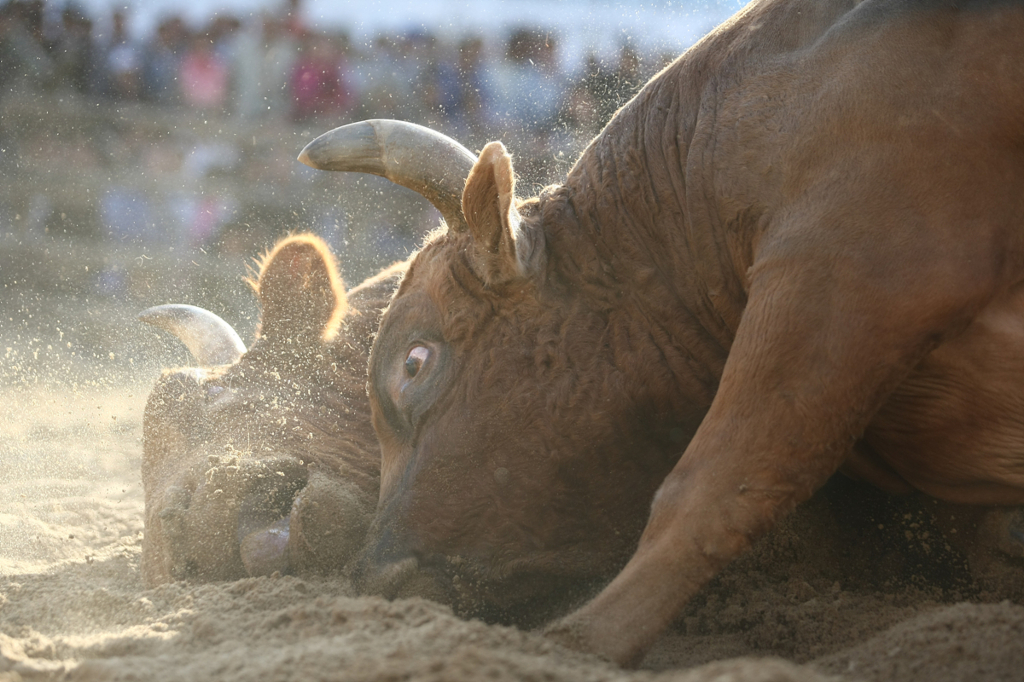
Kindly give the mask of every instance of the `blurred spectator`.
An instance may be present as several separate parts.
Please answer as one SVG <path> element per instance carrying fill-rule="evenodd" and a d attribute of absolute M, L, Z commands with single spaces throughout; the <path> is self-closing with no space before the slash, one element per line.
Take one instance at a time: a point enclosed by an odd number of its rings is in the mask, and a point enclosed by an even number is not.
<path fill-rule="evenodd" d="M 104 50 L 104 64 L 107 74 L 107 95 L 116 100 L 130 100 L 137 99 L 141 93 L 142 73 L 142 50 L 129 35 L 127 28 L 127 16 L 123 11 L 118 10 L 113 13 L 110 39 Z"/>
<path fill-rule="evenodd" d="M 99 206 L 105 235 L 110 239 L 121 242 L 150 238 L 156 230 L 156 222 L 153 217 L 153 207 L 149 196 L 144 192 L 118 184 L 112 184 L 99 199 Z"/>
<path fill-rule="evenodd" d="M 242 26 L 239 19 L 230 15 L 218 15 L 213 20 L 208 30 L 209 38 L 215 52 L 222 61 L 231 62 L 236 42 Z"/>
<path fill-rule="evenodd" d="M 338 118 L 350 105 L 349 93 L 343 80 L 345 66 L 343 58 L 328 37 L 308 34 L 302 40 L 299 57 L 292 74 L 291 84 L 292 102 L 292 121 L 303 122 L 317 118 Z"/>
<path fill-rule="evenodd" d="M 264 22 L 265 42 L 266 50 L 262 72 L 262 91 L 266 110 L 270 115 L 283 119 L 290 114 L 291 102 L 290 79 L 298 59 L 299 41 L 296 35 L 291 32 L 286 22 L 275 17 L 265 17 Z"/>
<path fill-rule="evenodd" d="M 591 53 L 587 55 L 583 76 L 571 90 L 566 114 L 570 124 L 588 124 L 593 128 L 599 129 L 607 122 L 618 106 L 615 94 L 615 75 L 609 70 L 603 67 L 596 54 Z M 580 106 L 591 108 L 593 119 L 588 121 L 588 112 Z"/>
<path fill-rule="evenodd" d="M 0 115 L 0 162 L 28 179 L 20 186 L 32 186 L 31 159 L 63 159 L 68 168 L 103 171 L 85 174 L 102 187 L 85 197 L 95 228 L 81 230 L 127 242 L 164 243 L 218 248 L 226 224 L 255 240 L 249 222 L 293 227 L 290 195 L 328 181 L 295 163 L 295 150 L 283 139 L 297 131 L 283 127 L 292 121 L 317 132 L 356 118 L 401 118 L 436 128 L 475 149 L 492 139 L 504 139 L 514 151 L 523 186 L 551 181 L 556 170 L 563 174 L 578 152 L 643 82 L 641 55 L 630 45 L 623 46 L 610 64 L 590 54 L 583 74 L 568 82 L 556 38 L 543 28 L 517 29 L 502 42 L 489 37 L 436 34 L 421 28 L 352 45 L 345 36 L 316 32 L 303 25 L 301 0 L 282 0 L 283 8 L 241 21 L 220 15 L 204 26 L 188 27 L 181 16 L 165 17 L 145 41 L 133 41 L 124 10 L 114 13 L 109 31 L 103 36 L 75 0 L 44 6 L 42 0 L 0 0 L 0 114 L 16 114 L 22 122 L 33 115 L 33 97 L 6 98 L 4 93 L 61 88 L 58 104 L 44 97 L 37 101 L 56 108 L 65 107 L 78 135 L 56 134 L 45 123 L 30 145 L 25 125 Z M 396 258 L 406 255 L 438 217 L 414 197 L 384 218 L 378 201 L 357 210 L 313 202 L 301 219 L 321 215 L 344 251 L 350 263 L 386 253 Z M 63 218 L 70 191 L 0 195 L 0 202 L 14 206 L 25 225 L 44 225 Z M 139 116 L 77 101 L 70 93 L 100 93 L 119 100 L 144 99 Z M 381 192 L 389 183 L 358 177 L 346 182 Z M 240 117 L 231 125 L 198 126 L 230 111 Z M 152 116 L 160 107 L 188 105 L 171 117 Z M 52 164 L 37 172 L 43 178 L 54 172 Z"/>
<path fill-rule="evenodd" d="M 266 108 L 262 84 L 265 76 L 264 72 L 266 51 L 265 40 L 265 16 L 261 14 L 252 17 L 240 30 L 231 57 L 232 86 L 234 94 L 235 113 L 246 119 L 253 119 L 265 112 Z"/>
<path fill-rule="evenodd" d="M 619 61 L 612 88 L 612 96 L 615 102 L 613 113 L 635 95 L 644 83 L 645 79 L 641 71 L 641 60 L 637 51 L 631 44 L 624 44 L 620 50 Z"/>
<path fill-rule="evenodd" d="M 356 90 L 360 93 L 358 118 L 378 117 L 383 118 L 400 118 L 400 109 L 405 98 L 404 89 L 408 87 L 408 82 L 402 83 L 399 73 L 398 45 L 390 36 L 382 34 L 375 38 L 370 48 L 363 56 L 354 72 Z"/>
<path fill-rule="evenodd" d="M 429 127 L 439 128 L 444 117 L 441 106 L 442 102 L 442 70 L 441 57 L 436 37 L 430 32 L 418 30 L 406 34 L 400 43 L 401 55 L 398 64 L 402 81 L 406 84 L 404 117 L 422 122 Z"/>
<path fill-rule="evenodd" d="M 42 43 L 42 2 L 22 2 L 14 1 L 0 7 L 0 85 L 5 93 L 15 81 L 23 81 L 36 87 L 47 85 L 55 73 L 53 64 Z"/>
<path fill-rule="evenodd" d="M 640 68 L 639 54 L 632 46 L 625 44 L 620 48 L 618 64 L 614 70 L 606 69 L 593 54 L 588 56 L 585 74 L 578 87 L 586 92 L 580 94 L 595 103 L 599 129 L 613 116 L 616 111 L 638 91 L 644 80 Z"/>
<path fill-rule="evenodd" d="M 212 247 L 223 228 L 237 211 L 237 202 L 231 195 L 207 195 L 198 198 L 192 207 L 192 213 L 190 222 L 187 226 L 187 237 L 189 246 L 193 248 Z"/>
<path fill-rule="evenodd" d="M 523 125 L 534 131 L 553 125 L 561 102 L 564 85 L 564 76 L 558 66 L 555 37 L 549 33 L 530 29 L 518 29 L 512 33 L 507 44 L 506 59 L 492 68 L 489 75 L 489 88 L 494 104 L 492 112 L 494 122 L 500 126 Z"/>
<path fill-rule="evenodd" d="M 81 8 L 73 4 L 67 4 L 61 13 L 60 31 L 53 42 L 51 51 L 56 71 L 55 76 L 59 85 L 67 86 L 81 93 L 93 92 L 97 89 L 99 76 L 92 34 L 92 23 Z"/>
<path fill-rule="evenodd" d="M 182 100 L 187 105 L 206 112 L 225 111 L 228 93 L 229 73 L 227 64 L 215 51 L 213 42 L 209 34 L 205 33 L 192 38 L 182 60 L 179 78 Z"/>
<path fill-rule="evenodd" d="M 443 103 L 445 114 L 454 117 L 452 123 L 458 128 L 465 128 L 472 135 L 482 135 L 485 122 L 485 110 L 483 60 L 484 49 L 483 40 L 478 37 L 464 39 L 459 45 L 457 60 L 453 68 L 442 69 Z"/>
<path fill-rule="evenodd" d="M 302 15 L 302 0 L 285 0 L 282 16 L 283 25 L 286 31 L 295 38 L 299 38 L 309 32 L 304 22 Z"/>
<path fill-rule="evenodd" d="M 179 96 L 178 77 L 181 70 L 183 56 L 188 40 L 188 34 L 183 21 L 179 16 L 165 18 L 157 27 L 155 40 L 145 48 L 143 60 L 144 92 L 145 98 L 160 104 L 169 104 L 177 102 Z"/>
<path fill-rule="evenodd" d="M 576 132 L 581 136 L 587 138 L 593 137 L 599 132 L 605 121 L 602 102 L 591 88 L 584 84 L 579 84 L 569 89 L 560 115 L 560 123 L 566 128 Z"/>

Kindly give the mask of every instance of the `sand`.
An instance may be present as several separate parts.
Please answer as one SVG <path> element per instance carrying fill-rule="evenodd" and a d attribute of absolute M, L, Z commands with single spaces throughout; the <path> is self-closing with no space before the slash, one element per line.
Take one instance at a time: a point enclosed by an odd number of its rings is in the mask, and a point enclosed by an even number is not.
<path fill-rule="evenodd" d="M 0 436 L 0 680 L 547 680 L 811 681 L 828 679 L 920 682 L 1020 680 L 1024 677 L 1024 607 L 973 587 L 956 553 L 945 551 L 912 511 L 883 502 L 866 518 L 849 510 L 876 497 L 842 484 L 812 502 L 700 594 L 637 671 L 622 671 L 597 659 L 560 649 L 533 632 L 456 618 L 447 607 L 418 599 L 393 601 L 356 596 L 345 578 L 309 579 L 275 576 L 209 584 L 176 583 L 145 590 L 138 575 L 144 512 L 139 470 L 142 404 L 148 386 L 81 386 L 57 391 L 28 382 L 4 390 Z M 882 514 L 896 515 L 906 527 L 874 533 Z"/>

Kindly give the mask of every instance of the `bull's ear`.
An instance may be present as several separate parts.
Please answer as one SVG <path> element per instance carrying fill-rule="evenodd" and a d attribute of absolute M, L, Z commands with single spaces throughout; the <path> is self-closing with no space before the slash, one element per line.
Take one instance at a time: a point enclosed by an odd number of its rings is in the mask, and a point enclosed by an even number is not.
<path fill-rule="evenodd" d="M 250 281 L 257 294 L 262 309 L 258 337 L 297 341 L 319 337 L 326 341 L 334 337 L 347 308 L 345 293 L 333 254 L 321 239 L 313 235 L 294 235 L 280 241 L 260 262 L 258 276 Z"/>
<path fill-rule="evenodd" d="M 473 262 L 478 274 L 491 285 L 534 274 L 538 268 L 543 246 L 540 230 L 527 228 L 517 210 L 514 193 L 514 173 L 511 158 L 502 143 L 495 141 L 485 146 L 467 179 L 462 198 L 463 212 L 474 243 Z"/>

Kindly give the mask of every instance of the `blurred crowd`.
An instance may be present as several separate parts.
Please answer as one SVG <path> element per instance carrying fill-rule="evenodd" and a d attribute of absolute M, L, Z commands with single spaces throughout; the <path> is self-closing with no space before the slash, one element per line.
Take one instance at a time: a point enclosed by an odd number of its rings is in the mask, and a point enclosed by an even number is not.
<path fill-rule="evenodd" d="M 639 53 L 628 43 L 606 64 L 594 54 L 586 55 L 581 73 L 567 73 L 556 36 L 542 29 L 522 28 L 489 45 L 483 37 L 471 35 L 444 42 L 425 29 L 378 36 L 367 44 L 355 44 L 344 31 L 325 33 L 303 23 L 299 0 L 286 0 L 280 10 L 242 17 L 219 15 L 203 26 L 192 27 L 181 16 L 165 16 L 151 36 L 141 39 L 130 34 L 127 10 L 115 9 L 110 17 L 92 17 L 72 1 L 58 6 L 39 0 L 11 0 L 0 6 L 0 98 L 15 80 L 48 89 L 62 88 L 109 101 L 140 101 L 250 119 L 272 117 L 300 123 L 318 118 L 333 121 L 377 116 L 438 123 L 454 133 L 475 136 L 513 127 L 535 133 L 562 127 L 592 135 L 652 72 L 664 64 L 660 55 L 643 64 Z"/>
<path fill-rule="evenodd" d="M 0 235 L 20 241 L 58 233 L 97 237 L 108 243 L 143 245 L 161 244 L 248 253 L 252 243 L 297 226 L 318 231 L 344 251 L 343 260 L 365 264 L 365 275 L 379 259 L 405 256 L 436 223 L 436 215 L 419 198 L 360 208 L 356 199 L 339 201 L 339 187 L 353 181 L 309 176 L 293 159 L 304 138 L 348 122 L 370 118 L 400 118 L 440 130 L 473 149 L 500 138 L 511 148 L 525 190 L 555 180 L 626 99 L 674 55 L 644 54 L 626 42 L 608 54 L 567 54 L 557 34 L 533 25 L 485 35 L 438 33 L 422 28 L 355 41 L 344 31 L 326 32 L 304 21 L 300 0 L 284 0 L 276 10 L 242 16 L 220 15 L 197 27 L 180 16 L 167 16 L 146 36 L 132 35 L 130 15 L 118 8 L 108 16 L 91 16 L 74 1 L 0 0 L 0 165 L 23 184 L 0 190 Z M 31 106 L 32 94 L 86 103 L 58 133 L 45 120 L 49 105 Z M 324 200 L 293 200 L 322 182 Z M 121 287 L 117 276 L 102 279 L 101 285 L 115 292 Z M 84 112 L 103 121 L 86 124 Z M 19 105 L 20 124 L 10 114 Z M 140 124 L 161 119 L 171 124 Z"/>

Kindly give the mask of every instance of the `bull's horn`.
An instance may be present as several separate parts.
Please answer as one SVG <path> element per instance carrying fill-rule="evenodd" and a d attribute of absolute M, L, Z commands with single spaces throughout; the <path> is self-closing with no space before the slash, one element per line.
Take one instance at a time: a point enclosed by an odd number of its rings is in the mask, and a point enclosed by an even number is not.
<path fill-rule="evenodd" d="M 466 224 L 462 211 L 462 193 L 468 176 L 476 161 L 476 157 L 455 140 L 423 126 L 395 120 L 375 119 L 342 126 L 320 136 L 308 144 L 297 159 L 312 168 L 323 170 L 365 172 L 384 177 L 397 184 L 413 190 L 425 197 L 439 210 L 449 227 L 457 231 L 465 230 Z"/>
<path fill-rule="evenodd" d="M 139 313 L 138 319 L 149 324 L 169 332 L 181 340 L 200 366 L 207 366 L 231 364 L 237 361 L 246 351 L 245 345 L 232 327 L 216 314 L 196 306 L 180 304 L 167 304 L 149 308 Z"/>

